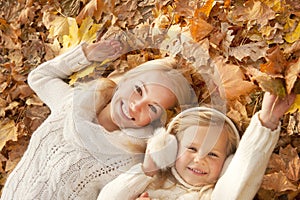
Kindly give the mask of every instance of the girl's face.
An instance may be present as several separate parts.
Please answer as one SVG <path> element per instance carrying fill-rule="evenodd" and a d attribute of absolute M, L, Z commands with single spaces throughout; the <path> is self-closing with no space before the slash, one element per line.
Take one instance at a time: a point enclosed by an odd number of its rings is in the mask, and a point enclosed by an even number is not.
<path fill-rule="evenodd" d="M 227 156 L 226 153 L 226 147 L 228 138 L 225 130 L 223 129 L 215 145 L 208 154 L 203 157 L 199 157 L 199 151 L 208 131 L 208 129 L 215 131 L 220 131 L 220 128 L 215 127 L 203 126 L 191 126 L 184 130 L 183 136 L 179 144 L 178 157 L 175 164 L 175 167 L 179 175 L 188 183 L 194 186 L 201 186 L 215 183 L 219 177 L 225 160 Z"/>
<path fill-rule="evenodd" d="M 159 118 L 160 118 L 165 109 L 175 106 L 176 102 L 176 97 L 167 86 L 169 84 L 166 77 L 162 75 L 162 72 L 158 71 L 148 71 L 143 74 L 127 80 L 118 85 L 118 88 L 115 93 L 112 99 L 111 104 L 111 115 L 112 119 L 116 125 L 120 128 L 133 128 L 142 127 L 147 125 Z"/>

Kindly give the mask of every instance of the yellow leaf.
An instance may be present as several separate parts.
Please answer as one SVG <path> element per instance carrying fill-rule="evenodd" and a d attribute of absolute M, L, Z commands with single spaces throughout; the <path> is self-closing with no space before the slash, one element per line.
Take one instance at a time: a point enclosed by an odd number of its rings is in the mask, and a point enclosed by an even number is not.
<path fill-rule="evenodd" d="M 286 113 L 293 113 L 299 110 L 300 110 L 300 95 L 296 95 L 296 98 L 294 102 Z"/>
<path fill-rule="evenodd" d="M 94 24 L 93 20 L 91 17 L 87 17 L 87 18 L 83 20 L 81 25 L 79 28 L 75 18 L 68 18 L 69 30 L 69 34 L 63 36 L 63 48 L 61 52 L 60 53 L 64 52 L 68 49 L 77 45 L 81 42 L 93 43 L 92 42 L 96 40 L 97 31 L 100 29 L 101 25 L 99 24 Z"/>
<path fill-rule="evenodd" d="M 82 41 L 84 41 L 88 43 L 91 43 L 96 40 L 97 35 L 97 31 L 101 29 L 100 28 L 103 26 L 99 24 L 93 24 L 90 29 L 86 32 L 85 33 L 82 37 Z"/>
<path fill-rule="evenodd" d="M 48 38 L 53 38 L 58 37 L 59 41 L 61 41 L 63 35 L 68 35 L 69 33 L 69 26 L 68 21 L 66 17 L 59 16 L 55 16 L 55 19 L 53 21 L 49 22 L 49 26 L 48 24 L 49 28 L 50 26 Z"/>
<path fill-rule="evenodd" d="M 69 84 L 72 85 L 80 78 L 84 77 L 88 75 L 93 72 L 96 66 L 96 64 L 94 64 L 90 66 L 86 68 L 85 68 L 81 71 L 74 73 L 71 77 L 70 75 L 70 79 Z"/>
<path fill-rule="evenodd" d="M 300 24 L 299 22 L 296 28 L 293 32 L 290 32 L 286 34 L 285 39 L 288 43 L 293 43 L 299 39 L 300 37 Z"/>
<path fill-rule="evenodd" d="M 90 27 L 91 27 L 93 23 L 93 19 L 90 17 L 88 17 L 83 20 L 81 25 L 78 31 L 78 38 L 81 38 L 79 39 L 83 38 L 84 35 L 88 32 Z"/>
<path fill-rule="evenodd" d="M 12 120 L 8 121 L 10 122 L 6 122 L 2 121 L 0 124 L 0 151 L 5 146 L 6 142 L 10 140 L 17 141 L 17 128 L 14 121 Z"/>
<path fill-rule="evenodd" d="M 78 26 L 75 19 L 70 17 L 68 17 L 69 33 L 68 35 L 64 35 L 63 38 L 63 47 L 62 52 L 64 52 L 71 47 L 75 46 L 75 45 L 79 44 L 78 30 Z"/>

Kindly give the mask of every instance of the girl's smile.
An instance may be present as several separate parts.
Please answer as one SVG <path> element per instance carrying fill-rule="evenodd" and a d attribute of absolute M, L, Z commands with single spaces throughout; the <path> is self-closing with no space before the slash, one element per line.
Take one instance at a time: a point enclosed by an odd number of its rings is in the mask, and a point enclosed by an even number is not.
<path fill-rule="evenodd" d="M 217 127 L 203 126 L 190 126 L 184 130 L 183 136 L 179 143 L 178 157 L 175 164 L 175 167 L 178 173 L 184 181 L 185 180 L 188 184 L 195 186 L 200 186 L 215 183 L 219 176 L 223 166 L 223 164 L 227 156 L 226 152 L 228 136 L 225 130 L 221 128 Z M 200 155 L 202 145 L 206 137 L 210 137 L 210 134 L 215 134 L 219 131 L 221 131 L 220 135 L 215 142 L 216 142 L 209 151 L 207 155 Z"/>

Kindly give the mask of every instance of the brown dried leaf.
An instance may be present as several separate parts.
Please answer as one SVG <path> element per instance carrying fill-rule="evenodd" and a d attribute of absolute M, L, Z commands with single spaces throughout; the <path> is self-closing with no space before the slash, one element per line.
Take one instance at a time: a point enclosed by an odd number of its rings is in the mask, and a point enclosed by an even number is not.
<path fill-rule="evenodd" d="M 0 122 L 0 151 L 4 147 L 7 141 L 12 140 L 16 142 L 18 133 L 17 132 L 17 128 L 14 121 L 12 120 L 5 120 Z"/>
<path fill-rule="evenodd" d="M 280 50 L 279 46 L 275 46 L 275 47 L 268 49 L 266 57 L 268 60 L 268 62 L 264 64 L 261 65 L 260 70 L 265 73 L 273 75 L 279 74 L 283 73 L 287 65 L 287 62 L 284 56 L 282 51 Z"/>
<path fill-rule="evenodd" d="M 291 182 L 285 175 L 281 170 L 279 173 L 277 172 L 270 174 L 264 175 L 263 181 L 261 185 L 261 188 L 268 190 L 273 190 L 276 192 L 283 192 L 289 190 L 295 191 L 299 188 Z"/>
<path fill-rule="evenodd" d="M 230 48 L 229 51 L 229 55 L 234 57 L 240 61 L 244 60 L 242 59 L 248 57 L 249 57 L 254 61 L 256 61 L 261 58 L 265 56 L 268 48 L 265 42 L 258 42 L 254 43 L 251 43 L 243 45 L 238 45 L 240 46 Z"/>
<path fill-rule="evenodd" d="M 256 88 L 254 84 L 250 82 L 245 80 L 245 75 L 242 71 L 239 66 L 231 64 L 226 64 L 221 57 L 215 59 L 215 66 L 216 66 L 213 79 L 215 83 L 218 87 L 220 94 L 223 99 L 231 100 L 236 99 L 243 95 L 248 95 L 252 90 Z"/>
<path fill-rule="evenodd" d="M 207 36 L 208 36 L 211 31 L 212 31 L 214 27 L 205 20 L 198 16 L 201 15 L 201 11 L 200 10 L 196 10 L 194 15 L 193 19 L 191 19 L 190 31 L 193 39 L 197 42 L 201 40 Z"/>
<path fill-rule="evenodd" d="M 293 90 L 294 86 L 295 83 L 297 79 L 300 75 L 300 59 L 298 59 L 296 63 L 290 65 L 287 69 L 285 73 L 285 79 L 287 91 L 288 95 Z"/>
<path fill-rule="evenodd" d="M 244 22 L 242 23 L 248 22 L 248 28 L 250 29 L 252 25 L 257 24 L 261 27 L 265 26 L 269 21 L 275 18 L 275 12 L 263 3 L 259 1 L 249 0 L 242 6 L 237 6 L 232 13 L 232 18 L 236 20 L 238 22 Z"/>
<path fill-rule="evenodd" d="M 250 74 L 251 78 L 251 80 L 257 82 L 259 86 L 263 91 L 267 91 L 278 96 L 282 98 L 285 97 L 286 93 L 286 89 L 285 89 L 283 76 L 272 76 L 265 73 L 261 72 L 255 68 L 251 67 L 249 67 L 246 69 L 249 74 Z"/>
<path fill-rule="evenodd" d="M 5 171 L 8 172 L 15 168 L 15 167 L 23 155 L 25 151 L 27 148 L 29 141 L 30 138 L 27 136 L 23 135 L 19 137 L 18 138 L 16 141 L 9 141 L 6 146 L 6 150 L 9 152 L 8 155 L 8 159 L 6 163 Z"/>
<path fill-rule="evenodd" d="M 269 161 L 266 173 L 267 174 L 283 171 L 286 169 L 286 165 L 282 158 L 281 159 L 280 155 L 273 153 L 271 156 L 270 160 Z"/>
<path fill-rule="evenodd" d="M 104 12 L 110 12 L 114 5 L 115 5 L 115 1 L 113 0 L 109 1 L 105 0 L 91 0 L 90 2 L 85 5 L 76 18 L 77 23 L 80 24 L 81 24 L 84 19 L 88 17 L 92 17 L 96 19 L 96 23 L 97 22 L 101 19 L 103 11 Z"/>
<path fill-rule="evenodd" d="M 289 145 L 288 146 L 284 148 L 280 148 L 279 154 L 283 161 L 285 162 L 286 168 L 285 173 L 286 171 L 287 176 L 290 180 L 297 181 L 299 180 L 300 172 L 300 160 L 297 151 L 297 149 L 292 147 L 293 146 Z"/>

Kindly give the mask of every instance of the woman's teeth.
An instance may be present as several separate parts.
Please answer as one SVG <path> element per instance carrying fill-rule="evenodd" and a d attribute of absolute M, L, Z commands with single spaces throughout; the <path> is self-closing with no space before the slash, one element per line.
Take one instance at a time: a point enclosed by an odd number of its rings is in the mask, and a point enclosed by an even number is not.
<path fill-rule="evenodd" d="M 125 104 L 122 104 L 122 111 L 127 118 L 131 120 L 134 120 L 134 118 L 132 118 L 127 110 L 126 111 Z"/>

